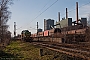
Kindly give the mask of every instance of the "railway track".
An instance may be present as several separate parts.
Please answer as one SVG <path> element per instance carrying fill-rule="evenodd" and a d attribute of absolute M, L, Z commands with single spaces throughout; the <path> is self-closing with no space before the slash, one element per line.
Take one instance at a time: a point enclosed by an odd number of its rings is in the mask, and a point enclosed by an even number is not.
<path fill-rule="evenodd" d="M 90 52 L 90 45 L 86 45 L 78 44 L 73 44 L 61 43 L 49 42 L 42 42 L 45 44 L 50 44 L 54 46 L 64 47 L 68 48 L 72 48 L 73 50 L 73 48 L 77 50 L 88 51 Z"/>
<path fill-rule="evenodd" d="M 57 51 L 62 53 L 67 54 L 71 56 L 79 57 L 84 59 L 89 60 L 90 59 L 90 51 L 88 51 L 88 49 L 84 49 L 85 47 L 82 46 L 82 45 L 77 45 L 77 44 L 63 44 L 63 43 L 62 44 L 58 44 L 58 43 L 51 43 L 51 42 L 32 42 L 33 45 L 37 45 L 42 47 L 47 48 L 55 51 Z M 84 49 L 84 50 L 83 49 Z"/>

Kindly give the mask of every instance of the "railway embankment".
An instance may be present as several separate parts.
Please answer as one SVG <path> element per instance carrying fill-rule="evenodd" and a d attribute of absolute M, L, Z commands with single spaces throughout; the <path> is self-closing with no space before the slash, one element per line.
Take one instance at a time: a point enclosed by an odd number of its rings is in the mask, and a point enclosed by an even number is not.
<path fill-rule="evenodd" d="M 9 44 L 11 45 L 9 45 L 4 48 L 0 50 L 0 60 L 4 60 L 8 59 L 11 60 L 9 59 L 14 60 L 14 59 L 19 60 L 27 60 L 25 59 L 32 60 L 66 60 L 64 59 L 71 60 L 83 60 L 81 58 L 73 57 L 69 55 L 61 53 L 54 51 L 44 48 L 40 47 L 41 46 L 32 45 L 31 43 L 27 42 L 15 41 L 13 41 Z M 41 51 L 39 50 L 43 49 L 43 50 L 42 54 Z"/>

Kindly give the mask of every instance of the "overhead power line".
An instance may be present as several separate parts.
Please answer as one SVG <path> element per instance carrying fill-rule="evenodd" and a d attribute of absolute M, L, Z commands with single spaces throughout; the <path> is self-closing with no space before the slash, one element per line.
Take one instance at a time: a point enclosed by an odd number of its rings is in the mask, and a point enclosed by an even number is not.
<path fill-rule="evenodd" d="M 90 4 L 90 2 L 89 2 L 85 4 L 82 4 L 84 5 L 77 7 L 80 8 L 84 6 Z M 75 8 L 72 10 L 68 12 L 73 12 L 71 11 L 75 10 Z"/>
<path fill-rule="evenodd" d="M 29 29 L 38 30 L 36 28 L 30 27 Z"/>
<path fill-rule="evenodd" d="M 46 11 L 55 4 L 58 0 L 57 0 L 53 3 L 42 12 L 38 15 L 32 20 L 31 21 L 29 24 L 35 20 Z M 40 12 L 48 3 L 39 11 Z M 21 28 L 23 27 L 18 28 L 17 30 Z"/>
<path fill-rule="evenodd" d="M 77 8 L 80 8 L 86 5 L 90 4 L 90 2 L 87 3 L 82 5 Z M 75 8 L 69 11 L 68 12 L 68 13 L 73 11 L 77 9 Z M 64 13 L 62 14 L 60 15 L 62 16 L 66 14 Z M 57 18 L 57 17 L 56 16 L 56 18 Z"/>
<path fill-rule="evenodd" d="M 31 21 L 29 24 L 35 20 L 46 11 L 55 4 L 58 0 L 57 0 L 53 3 L 43 11 L 32 20 Z M 89 2 L 85 4 L 82 4 L 84 5 L 77 7 L 80 8 L 84 6 L 90 4 L 90 2 Z M 67 12 L 71 12 L 75 10 L 75 8 L 69 11 Z M 46 7 L 47 4 L 39 11 L 39 12 L 45 7 Z M 65 13 L 61 15 L 61 16 L 65 15 Z M 21 27 L 17 29 L 23 28 Z"/>
<path fill-rule="evenodd" d="M 46 11 L 55 4 L 58 0 L 57 0 L 53 3 L 42 12 L 37 16 L 36 15 L 35 19 L 30 22 L 30 23 L 35 20 Z"/>
<path fill-rule="evenodd" d="M 40 13 L 48 4 L 51 0 L 49 0 L 42 8 L 39 12 Z"/>

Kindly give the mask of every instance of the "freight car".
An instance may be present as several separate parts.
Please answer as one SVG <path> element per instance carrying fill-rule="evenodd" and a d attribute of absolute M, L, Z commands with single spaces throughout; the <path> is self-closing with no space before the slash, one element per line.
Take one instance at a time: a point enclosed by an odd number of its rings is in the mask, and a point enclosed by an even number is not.
<path fill-rule="evenodd" d="M 31 36 L 31 32 L 30 32 L 27 30 L 23 30 L 21 33 L 21 39 L 22 41 L 31 42 L 33 40 Z"/>
<path fill-rule="evenodd" d="M 65 35 L 66 34 L 85 34 L 87 30 L 87 28 L 84 28 L 82 29 L 70 30 L 69 31 L 65 30 L 61 32 L 61 33 Z"/>
<path fill-rule="evenodd" d="M 59 28 L 54 28 L 56 29 L 47 30 L 42 32 L 34 33 L 36 34 L 31 34 L 32 37 L 48 37 L 54 35 L 56 33 L 61 33 L 61 29 Z"/>
<path fill-rule="evenodd" d="M 49 30 L 47 30 L 42 32 L 38 32 L 38 35 L 37 33 L 33 34 L 32 33 L 32 37 L 35 39 L 33 40 L 39 41 L 37 40 L 42 41 L 48 41 L 55 42 L 66 43 L 79 42 L 85 41 L 85 36 L 87 29 L 88 31 L 87 27 L 83 27 L 82 25 L 78 25 L 74 26 L 66 27 L 59 29 L 61 28 L 56 28 Z"/>
<path fill-rule="evenodd" d="M 47 30 L 42 32 L 38 32 L 38 35 L 37 33 L 33 34 L 32 33 L 32 37 L 42 36 L 46 37 L 44 36 L 51 36 L 53 34 L 57 33 L 61 33 L 61 29 L 59 28 L 53 28 L 55 29 Z"/>
<path fill-rule="evenodd" d="M 63 35 L 61 33 L 61 29 L 59 28 L 53 28 L 55 29 L 47 30 L 42 32 L 38 32 L 38 34 L 35 34 L 37 33 L 30 35 L 34 38 L 33 41 L 50 41 L 51 42 L 56 40 L 57 39 L 59 40 L 57 41 L 58 43 L 61 39 Z"/>

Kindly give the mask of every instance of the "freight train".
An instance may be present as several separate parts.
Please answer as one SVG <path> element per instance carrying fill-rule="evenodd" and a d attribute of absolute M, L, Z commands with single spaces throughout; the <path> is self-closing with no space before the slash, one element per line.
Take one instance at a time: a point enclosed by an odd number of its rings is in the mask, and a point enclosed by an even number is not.
<path fill-rule="evenodd" d="M 80 42 L 85 42 L 85 36 L 86 32 L 88 29 L 88 27 L 87 26 L 83 27 L 82 25 L 75 25 L 77 26 L 73 26 L 61 28 L 56 28 L 49 30 L 45 30 L 47 31 L 39 32 L 34 34 L 30 34 L 32 33 L 27 30 L 22 31 L 22 40 L 28 41 L 32 42 L 30 41 L 47 41 L 54 42 L 63 43 L 67 43 Z"/>
<path fill-rule="evenodd" d="M 35 41 L 36 40 L 37 42 L 37 40 L 42 41 L 49 41 L 53 42 L 66 43 L 79 42 L 84 42 L 85 41 L 85 37 L 86 31 L 89 29 L 87 28 L 89 27 L 80 25 L 76 25 L 74 26 L 67 27 L 61 28 L 56 28 L 49 30 L 45 30 L 47 31 L 40 32 L 33 34 L 31 34 L 31 37 L 33 37 Z"/>

